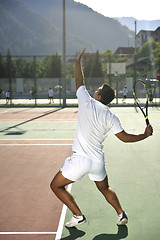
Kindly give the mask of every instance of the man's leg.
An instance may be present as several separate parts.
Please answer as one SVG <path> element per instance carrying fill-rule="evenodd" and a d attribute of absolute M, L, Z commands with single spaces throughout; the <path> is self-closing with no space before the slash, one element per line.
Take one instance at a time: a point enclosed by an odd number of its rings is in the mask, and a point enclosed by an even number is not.
<path fill-rule="evenodd" d="M 59 199 L 71 210 L 73 214 L 77 216 L 81 216 L 82 214 L 82 213 L 75 201 L 71 194 L 66 190 L 65 186 L 71 183 L 73 183 L 74 182 L 70 180 L 65 178 L 60 171 L 55 175 L 55 176 L 50 185 L 50 186 L 52 190 Z"/>
<path fill-rule="evenodd" d="M 99 190 L 104 196 L 109 203 L 113 206 L 118 214 L 119 216 L 123 211 L 123 210 L 121 206 L 117 196 L 115 192 L 113 190 L 108 184 L 108 178 L 107 175 L 103 181 L 95 181 L 96 185 Z"/>

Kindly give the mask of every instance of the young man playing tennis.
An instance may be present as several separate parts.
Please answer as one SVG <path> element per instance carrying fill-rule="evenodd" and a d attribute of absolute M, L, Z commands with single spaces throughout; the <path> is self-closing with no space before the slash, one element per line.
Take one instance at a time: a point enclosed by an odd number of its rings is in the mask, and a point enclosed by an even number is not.
<path fill-rule="evenodd" d="M 115 97 L 115 92 L 111 87 L 105 84 L 98 88 L 94 95 L 94 98 L 91 98 L 84 85 L 84 78 L 81 66 L 81 58 L 85 50 L 84 48 L 81 53 L 77 56 L 75 66 L 75 78 L 79 109 L 78 107 L 78 118 L 76 135 L 72 149 L 74 154 L 71 157 L 66 159 L 64 165 L 51 182 L 51 188 L 56 195 L 71 211 L 73 215 L 70 221 L 66 223 L 66 227 L 73 227 L 86 222 L 86 218 L 82 213 L 71 194 L 66 190 L 65 186 L 80 179 L 85 175 L 88 174 L 90 179 L 94 181 L 99 191 L 103 194 L 105 198 L 115 209 L 119 217 L 117 225 L 122 225 L 127 224 L 128 220 L 127 215 L 121 206 L 117 196 L 113 189 L 109 186 L 107 174 L 105 168 L 104 154 L 102 150 L 103 146 L 102 144 L 111 129 L 115 135 L 123 142 L 136 142 L 144 139 L 150 136 L 153 132 L 151 125 L 147 126 L 143 134 L 135 135 L 126 133 L 122 127 L 118 118 L 111 112 L 107 106 Z"/>

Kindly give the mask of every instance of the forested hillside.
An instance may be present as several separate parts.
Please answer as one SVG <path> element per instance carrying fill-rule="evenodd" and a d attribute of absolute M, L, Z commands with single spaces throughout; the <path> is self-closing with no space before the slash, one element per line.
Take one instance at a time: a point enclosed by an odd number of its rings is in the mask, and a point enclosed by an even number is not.
<path fill-rule="evenodd" d="M 50 55 L 57 52 L 60 54 L 62 53 L 62 0 L 1 0 L 0 3 L 0 51 L 3 55 L 7 54 L 9 48 L 12 55 Z M 85 46 L 88 52 L 96 52 L 97 48 L 101 53 L 107 49 L 111 49 L 114 51 L 120 46 L 134 45 L 134 33 L 114 19 L 105 17 L 84 5 L 77 3 L 72 0 L 66 0 L 66 46 L 67 54 L 74 54 Z"/>

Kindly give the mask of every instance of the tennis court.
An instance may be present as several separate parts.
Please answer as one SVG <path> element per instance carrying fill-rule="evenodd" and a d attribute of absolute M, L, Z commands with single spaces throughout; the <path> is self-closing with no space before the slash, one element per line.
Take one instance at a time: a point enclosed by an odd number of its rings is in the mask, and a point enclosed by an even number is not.
<path fill-rule="evenodd" d="M 0 172 L 0 201 L 1 205 L 0 218 L 0 240 L 37 240 L 42 239 L 46 240 L 59 239 L 67 240 L 72 239 L 95 240 L 116 240 L 120 239 L 139 240 L 155 240 L 159 239 L 160 232 L 159 225 L 160 193 L 160 150 L 159 146 L 160 132 L 160 111 L 156 108 L 149 108 L 149 117 L 154 129 L 154 134 L 149 138 L 141 142 L 132 144 L 125 144 L 121 142 L 111 133 L 105 141 L 104 146 L 107 168 L 110 184 L 116 192 L 121 202 L 123 207 L 129 215 L 129 222 L 127 226 L 120 227 L 116 227 L 117 215 L 110 205 L 109 206 L 96 188 L 93 182 L 89 181 L 87 176 L 80 181 L 69 186 L 72 193 L 83 212 L 86 216 L 88 221 L 87 223 L 76 228 L 68 229 L 64 228 L 64 223 L 70 219 L 71 214 L 54 195 L 51 191 L 49 185 L 54 175 L 63 164 L 65 158 L 72 153 L 71 149 L 76 129 L 77 112 L 78 108 L 0 108 L 0 160 L 1 165 Z M 134 108 L 128 107 L 113 107 L 111 111 L 115 112 L 120 119 L 125 130 L 131 133 L 141 133 L 145 126 L 144 118 L 141 113 Z"/>

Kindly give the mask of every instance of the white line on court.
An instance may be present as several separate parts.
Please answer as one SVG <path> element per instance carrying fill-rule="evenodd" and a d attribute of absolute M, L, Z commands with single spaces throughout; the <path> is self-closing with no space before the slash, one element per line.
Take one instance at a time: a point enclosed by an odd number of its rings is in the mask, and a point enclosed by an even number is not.
<path fill-rule="evenodd" d="M 69 119 L 65 120 L 59 119 L 50 119 L 38 121 L 38 119 L 34 121 L 43 122 L 63 122 L 63 123 L 67 122 L 65 123 L 70 122 L 77 122 L 77 120 Z M 5 118 L 7 119 L 4 118 L 3 117 L 2 122 L 24 122 L 28 120 L 29 119 L 17 119 L 19 120 L 15 119 L 9 119 Z M 4 112 L 0 113 L 1 114 L 6 112 Z"/>
<path fill-rule="evenodd" d="M 7 143 L 2 144 L 4 143 L 0 144 L 0 146 L 70 146 L 74 145 L 72 143 L 70 144 L 65 144 L 61 143 L 57 144 L 26 144 L 28 143 L 24 144 L 18 143 L 16 144 L 12 143 L 14 144 L 10 143 L 7 144 Z"/>
<path fill-rule="evenodd" d="M 72 141 L 75 139 L 0 139 L 0 141 Z"/>
<path fill-rule="evenodd" d="M 60 219 L 58 227 L 56 236 L 55 240 L 60 240 L 61 238 L 62 233 L 65 219 L 67 208 L 67 207 L 64 203 L 63 206 Z M 71 192 L 72 184 L 69 184 L 67 189 L 70 193 Z"/>
<path fill-rule="evenodd" d="M 11 234 L 15 235 L 18 234 L 16 235 L 20 235 L 27 234 L 25 235 L 29 234 L 27 235 L 36 234 L 57 234 L 57 232 L 0 232 L 0 235 L 13 235 Z"/>
<path fill-rule="evenodd" d="M 0 113 L 1 114 L 8 112 L 8 110 L 1 112 Z"/>

